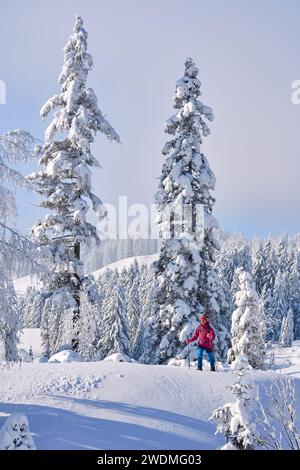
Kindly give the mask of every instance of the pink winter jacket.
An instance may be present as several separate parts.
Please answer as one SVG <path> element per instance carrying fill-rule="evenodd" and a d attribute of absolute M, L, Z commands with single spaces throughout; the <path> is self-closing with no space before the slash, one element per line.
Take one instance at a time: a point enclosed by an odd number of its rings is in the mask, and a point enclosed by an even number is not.
<path fill-rule="evenodd" d="M 206 349 L 213 350 L 214 346 L 215 333 L 212 327 L 211 327 L 208 322 L 206 325 L 199 325 L 196 329 L 192 337 L 187 341 L 190 343 L 197 340 L 197 343 L 198 347 L 201 347 Z"/>

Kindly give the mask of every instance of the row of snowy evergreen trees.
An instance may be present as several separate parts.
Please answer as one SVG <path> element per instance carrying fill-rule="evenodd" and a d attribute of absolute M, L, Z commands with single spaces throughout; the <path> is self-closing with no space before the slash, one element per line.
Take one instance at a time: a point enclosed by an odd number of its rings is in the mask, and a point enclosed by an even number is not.
<path fill-rule="evenodd" d="M 272 341 L 278 341 L 280 337 L 280 332 L 282 321 L 291 309 L 294 323 L 294 332 L 295 338 L 300 338 L 300 243 L 299 236 L 289 236 L 285 235 L 263 239 L 257 238 L 251 241 L 240 235 L 227 235 L 222 238 L 220 252 L 216 262 L 216 268 L 218 273 L 230 307 L 233 312 L 235 296 L 238 288 L 238 279 L 237 268 L 242 267 L 253 276 L 255 287 L 261 302 L 265 317 L 266 339 Z"/>
<path fill-rule="evenodd" d="M 253 276 L 255 287 L 258 294 L 259 308 L 264 311 L 264 334 L 266 340 L 279 341 L 282 323 L 290 312 L 294 325 L 294 338 L 300 338 L 299 326 L 300 322 L 300 290 L 299 286 L 300 272 L 300 263 L 295 263 L 299 256 L 299 238 L 282 236 L 250 241 L 241 236 L 222 234 L 220 238 L 221 249 L 215 263 L 230 307 L 230 313 L 236 309 L 236 294 L 240 288 L 238 268 L 242 267 Z M 131 353 L 135 358 L 139 355 L 136 351 L 134 338 L 140 321 L 140 328 L 144 328 L 145 319 L 151 317 L 148 303 L 144 301 L 147 294 L 153 307 L 154 270 L 144 266 L 141 270 L 135 262 L 128 270 L 124 269 L 120 275 L 125 293 L 129 331 L 124 334 L 131 337 Z M 43 302 L 45 295 L 35 288 L 29 288 L 25 297 L 21 298 L 21 306 L 23 325 L 28 328 L 40 327 L 42 323 Z M 117 272 L 112 277 L 110 269 L 107 275 L 102 275 L 97 286 L 98 293 L 103 308 L 99 307 L 98 322 L 100 326 L 101 311 L 106 310 L 106 318 L 110 317 L 105 304 L 111 297 L 113 286 L 117 284 L 116 280 Z M 146 283 L 143 274 L 141 282 L 141 271 L 148 278 Z M 268 273 L 273 272 L 273 284 L 270 284 L 272 278 Z M 267 289 L 268 294 L 267 303 L 264 293 Z M 264 265 L 260 260 L 265 256 Z M 141 284 L 143 293 L 139 293 Z M 113 310 L 111 302 L 109 309 Z"/>
<path fill-rule="evenodd" d="M 78 326 L 79 350 L 88 360 L 102 359 L 112 353 L 121 353 L 148 363 L 153 361 L 153 352 L 152 323 L 155 322 L 155 291 L 156 281 L 154 268 L 144 265 L 140 267 L 136 261 L 121 271 L 105 269 L 97 281 L 87 281 L 93 284 L 92 290 L 94 297 L 92 303 L 85 292 L 81 292 L 82 315 Z M 264 359 L 264 344 L 267 338 L 266 322 L 269 318 L 264 309 L 264 302 L 257 292 L 251 274 L 240 267 L 235 272 L 235 289 L 232 300 L 231 335 L 231 348 L 228 355 L 229 362 L 237 364 L 247 362 L 254 367 L 262 367 Z M 23 325 L 28 328 L 41 327 L 44 340 L 45 355 L 49 355 L 53 352 L 66 347 L 72 335 L 72 310 L 63 317 L 59 317 L 45 305 L 47 294 L 36 288 L 31 287 L 20 301 L 20 309 L 23 313 Z M 281 322 L 272 321 L 274 328 L 279 325 L 273 336 L 284 346 L 290 346 L 294 337 L 294 321 L 292 308 L 281 313 Z M 85 286 L 85 291 L 90 290 Z"/>
<path fill-rule="evenodd" d="M 113 353 L 121 353 L 138 360 L 145 353 L 144 346 L 147 321 L 153 314 L 153 296 L 155 281 L 153 268 L 144 265 L 140 267 L 136 261 L 128 269 L 124 268 L 120 273 L 116 270 L 106 269 L 99 277 L 97 281 L 92 278 L 86 281 L 87 285 L 82 290 L 80 297 L 82 315 L 76 327 L 79 340 L 78 352 L 82 354 L 89 360 L 100 360 Z M 47 303 L 48 296 L 47 291 L 37 287 L 30 287 L 20 301 L 19 309 L 22 314 L 23 326 L 29 328 L 41 327 L 45 355 L 49 357 L 51 353 L 68 346 L 73 334 L 72 309 L 66 310 L 64 316 L 58 316 L 55 308 L 51 309 Z"/>

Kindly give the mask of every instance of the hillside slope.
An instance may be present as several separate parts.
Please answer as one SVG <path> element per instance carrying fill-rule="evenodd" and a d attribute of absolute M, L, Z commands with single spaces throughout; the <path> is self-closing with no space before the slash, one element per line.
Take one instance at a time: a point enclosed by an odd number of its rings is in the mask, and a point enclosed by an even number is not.
<path fill-rule="evenodd" d="M 133 257 L 126 258 L 110 264 L 105 266 L 98 270 L 91 273 L 97 280 L 100 275 L 104 273 L 106 269 L 116 269 L 120 272 L 124 267 L 128 269 L 133 262 L 134 262 L 135 258 L 140 266 L 145 265 L 150 266 L 157 258 L 159 254 L 155 254 L 151 255 L 145 255 Z M 28 275 L 21 278 L 15 279 L 13 281 L 14 286 L 17 296 L 20 296 L 24 295 L 28 287 L 32 286 L 37 284 L 38 280 L 37 276 Z"/>

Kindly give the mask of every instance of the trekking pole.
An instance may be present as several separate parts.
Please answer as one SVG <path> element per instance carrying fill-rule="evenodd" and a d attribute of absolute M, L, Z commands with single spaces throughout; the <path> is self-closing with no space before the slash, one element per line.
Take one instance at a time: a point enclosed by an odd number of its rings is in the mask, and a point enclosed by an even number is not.
<path fill-rule="evenodd" d="M 190 349 L 189 342 L 187 346 L 188 354 L 187 352 L 188 362 L 188 367 L 190 371 Z"/>

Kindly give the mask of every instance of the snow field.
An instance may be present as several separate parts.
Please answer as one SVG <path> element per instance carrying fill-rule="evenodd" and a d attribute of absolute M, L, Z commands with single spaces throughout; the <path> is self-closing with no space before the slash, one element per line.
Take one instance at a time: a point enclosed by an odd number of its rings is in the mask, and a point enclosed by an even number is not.
<path fill-rule="evenodd" d="M 170 366 L 154 366 L 135 363 L 115 362 L 111 360 L 96 362 L 45 363 L 22 363 L 1 371 L 0 399 L 1 403 L 0 427 L 11 413 L 22 413 L 26 414 L 36 447 L 40 449 L 203 449 L 216 449 L 224 444 L 224 436 L 215 434 L 215 424 L 207 422 L 214 409 L 234 399 L 227 386 L 236 382 L 236 374 L 229 370 L 220 370 L 214 374 L 208 371 L 198 372 L 193 368 Z M 295 377 L 297 396 L 300 396 L 300 341 L 295 341 L 292 348 L 276 348 L 273 372 L 249 371 L 255 383 L 267 386 L 270 381 L 270 373 L 284 373 Z M 37 332 L 24 331 L 23 339 L 30 339 L 33 350 L 38 350 L 39 344 Z M 297 410 L 299 424 L 300 411 L 298 399 Z M 271 350 L 269 350 L 266 363 L 270 358 Z M 30 347 L 23 342 L 23 347 Z"/>

